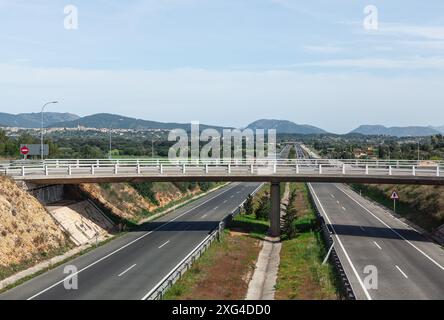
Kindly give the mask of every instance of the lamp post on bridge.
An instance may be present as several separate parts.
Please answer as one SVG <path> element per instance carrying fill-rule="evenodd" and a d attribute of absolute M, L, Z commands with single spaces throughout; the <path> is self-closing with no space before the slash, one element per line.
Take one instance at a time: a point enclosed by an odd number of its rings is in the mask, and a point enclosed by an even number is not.
<path fill-rule="evenodd" d="M 52 104 L 56 104 L 59 102 L 57 101 L 53 101 L 44 104 L 41 110 L 41 151 L 41 159 L 43 162 L 44 156 L 43 146 L 44 144 L 44 135 L 43 131 L 44 123 L 44 110 L 47 105 Z"/>

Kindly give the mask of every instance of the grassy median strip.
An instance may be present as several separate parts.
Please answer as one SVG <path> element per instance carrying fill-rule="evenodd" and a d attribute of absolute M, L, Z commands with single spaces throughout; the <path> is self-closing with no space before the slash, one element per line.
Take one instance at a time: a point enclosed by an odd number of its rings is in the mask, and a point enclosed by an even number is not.
<path fill-rule="evenodd" d="M 167 291 L 163 298 L 171 300 L 207 300 L 212 299 L 229 300 L 233 299 L 237 300 L 245 298 L 248 287 L 249 280 L 253 272 L 256 260 L 260 250 L 259 241 L 254 238 L 244 234 L 225 230 L 220 242 L 215 241 L 210 247 L 174 285 Z"/>
<path fill-rule="evenodd" d="M 293 183 L 289 186 L 291 191 L 295 190 L 297 194 L 294 204 L 297 211 L 297 215 L 293 223 L 296 233 L 292 238 L 283 236 L 278 275 L 276 289 L 275 298 L 283 300 L 303 299 L 307 300 L 318 299 L 339 299 L 341 295 L 340 292 L 340 286 L 334 272 L 333 267 L 329 264 L 321 265 L 327 251 L 324 245 L 317 227 L 316 222 L 315 214 L 308 199 L 308 191 L 305 184 L 299 184 Z"/>

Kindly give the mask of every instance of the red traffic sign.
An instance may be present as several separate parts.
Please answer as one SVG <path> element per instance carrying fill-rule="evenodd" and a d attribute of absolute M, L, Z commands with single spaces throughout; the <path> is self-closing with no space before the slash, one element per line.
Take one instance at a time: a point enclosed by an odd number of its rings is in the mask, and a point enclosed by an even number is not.
<path fill-rule="evenodd" d="M 392 196 L 391 194 L 391 199 L 399 199 L 399 197 L 396 191 L 393 191 Z"/>
<path fill-rule="evenodd" d="M 30 151 L 28 147 L 26 146 L 22 146 L 20 149 L 20 153 L 23 155 L 27 155 Z"/>

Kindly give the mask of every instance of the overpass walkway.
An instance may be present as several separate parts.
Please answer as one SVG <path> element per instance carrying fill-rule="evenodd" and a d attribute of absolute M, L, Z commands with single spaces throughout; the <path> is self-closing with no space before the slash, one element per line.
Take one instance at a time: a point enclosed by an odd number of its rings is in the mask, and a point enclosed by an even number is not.
<path fill-rule="evenodd" d="M 166 159 L 93 159 L 52 159 L 41 162 L 18 162 L 0 163 L 0 174 L 9 176 L 16 180 L 38 184 L 67 184 L 113 182 L 168 181 L 233 181 L 256 182 L 329 182 L 395 184 L 415 184 L 444 185 L 444 161 L 420 161 L 398 160 L 381 161 L 371 160 L 308 159 L 280 159 L 272 160 L 268 159 L 234 160 L 227 161 L 219 160 L 196 161 L 188 160 L 172 162 Z"/>

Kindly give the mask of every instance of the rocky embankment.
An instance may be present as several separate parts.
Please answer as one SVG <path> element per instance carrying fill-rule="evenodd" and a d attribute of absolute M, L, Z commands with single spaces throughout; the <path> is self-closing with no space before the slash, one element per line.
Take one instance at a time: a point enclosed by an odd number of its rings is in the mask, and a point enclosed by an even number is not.
<path fill-rule="evenodd" d="M 170 206 L 189 199 L 203 191 L 199 184 L 183 185 L 164 182 L 136 186 L 126 183 L 102 184 L 83 184 L 79 186 L 81 191 L 107 211 L 113 215 L 124 220 L 134 222 L 138 222 L 153 215 L 157 212 Z"/>
<path fill-rule="evenodd" d="M 21 266 L 30 266 L 47 258 L 64 251 L 73 245 L 68 238 L 48 213 L 38 200 L 17 186 L 16 183 L 8 178 L 0 177 L 0 279 L 12 274 L 17 269 L 21 269 Z"/>

